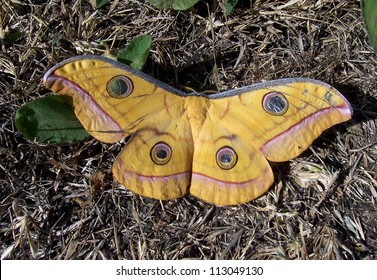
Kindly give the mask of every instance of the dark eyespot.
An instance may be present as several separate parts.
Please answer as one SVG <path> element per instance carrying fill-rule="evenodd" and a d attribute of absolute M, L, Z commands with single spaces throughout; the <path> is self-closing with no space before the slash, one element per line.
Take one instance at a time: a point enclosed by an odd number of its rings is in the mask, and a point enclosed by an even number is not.
<path fill-rule="evenodd" d="M 236 153 L 232 148 L 228 147 L 224 147 L 220 149 L 219 149 L 216 155 L 216 160 L 219 167 L 223 169 L 228 170 L 232 168 L 236 165 L 238 158 L 237 154 Z"/>
<path fill-rule="evenodd" d="M 288 107 L 288 102 L 284 95 L 282 93 L 276 92 L 270 92 L 265 95 L 262 102 L 263 109 L 268 113 L 274 115 L 282 115 L 287 111 Z"/>
<path fill-rule="evenodd" d="M 153 162 L 159 165 L 163 165 L 168 163 L 171 157 L 172 153 L 171 147 L 167 144 L 163 142 L 158 142 L 160 143 L 155 144 L 151 150 L 151 151 L 150 155 Z"/>
<path fill-rule="evenodd" d="M 132 93 L 133 89 L 133 84 L 131 80 L 128 77 L 124 76 L 114 76 L 107 84 L 107 92 L 112 96 L 118 98 L 123 98 L 128 96 Z"/>

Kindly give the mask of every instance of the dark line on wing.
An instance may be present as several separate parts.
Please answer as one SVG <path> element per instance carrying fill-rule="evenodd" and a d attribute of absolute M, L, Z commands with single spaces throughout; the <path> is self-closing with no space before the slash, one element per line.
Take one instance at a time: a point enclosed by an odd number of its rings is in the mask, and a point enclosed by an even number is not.
<path fill-rule="evenodd" d="M 227 114 L 230 108 L 230 102 L 228 101 L 226 101 L 227 107 L 226 109 L 220 117 L 220 120 L 222 120 Z"/>

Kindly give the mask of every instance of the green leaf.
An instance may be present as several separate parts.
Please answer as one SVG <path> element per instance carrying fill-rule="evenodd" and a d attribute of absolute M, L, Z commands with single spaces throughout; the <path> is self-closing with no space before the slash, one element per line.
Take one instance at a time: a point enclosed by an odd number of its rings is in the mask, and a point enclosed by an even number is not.
<path fill-rule="evenodd" d="M 172 8 L 175 10 L 186 10 L 192 7 L 198 2 L 201 0 L 146 0 L 150 3 L 154 5 L 159 9 L 165 9 Z"/>
<path fill-rule="evenodd" d="M 30 102 L 24 105 L 17 110 L 15 119 L 17 128 L 27 139 L 41 143 L 54 143 L 58 144 L 71 143 L 81 140 L 88 136 L 88 134 L 74 114 L 71 105 L 70 98 L 66 96 L 49 95 Z"/>
<path fill-rule="evenodd" d="M 96 0 L 96 9 L 99 9 L 109 3 L 110 3 L 110 0 Z"/>
<path fill-rule="evenodd" d="M 227 0 L 226 4 L 226 8 L 225 15 L 227 16 L 231 13 L 233 9 L 236 5 L 238 1 L 239 0 Z"/>
<path fill-rule="evenodd" d="M 194 6 L 200 0 L 177 0 L 172 4 L 172 8 L 175 10 L 186 10 Z"/>
<path fill-rule="evenodd" d="M 362 13 L 366 27 L 369 37 L 370 40 L 374 48 L 375 52 L 377 52 L 377 0 L 361 0 L 361 3 Z"/>
<path fill-rule="evenodd" d="M 151 36 L 147 35 L 141 35 L 136 37 L 128 44 L 126 48 L 120 51 L 117 56 L 117 60 L 124 63 L 129 65 L 137 70 L 141 70 L 145 63 L 148 57 L 152 42 Z"/>
<path fill-rule="evenodd" d="M 4 42 L 7 43 L 13 43 L 20 39 L 22 37 L 22 33 L 17 30 L 10 30 L 9 32 L 4 35 Z"/>
<path fill-rule="evenodd" d="M 159 9 L 166 9 L 171 7 L 174 1 L 175 0 L 146 0 L 150 3 L 154 5 Z"/>

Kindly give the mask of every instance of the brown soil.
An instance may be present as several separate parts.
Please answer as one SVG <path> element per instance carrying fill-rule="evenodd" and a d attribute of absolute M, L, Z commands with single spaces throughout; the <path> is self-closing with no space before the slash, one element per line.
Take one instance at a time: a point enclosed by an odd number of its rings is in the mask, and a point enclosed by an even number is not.
<path fill-rule="evenodd" d="M 300 259 L 377 259 L 377 252 L 377 167 L 377 121 L 377 61 L 366 35 L 358 0 L 326 1 L 241 1 L 235 10 L 226 18 L 218 7 L 209 17 L 205 4 L 197 10 L 181 12 L 167 10 L 161 11 L 144 1 L 116 1 L 96 11 L 88 1 L 26 1 L 4 0 L 0 7 L 0 113 L 0 250 L 4 259 Z M 216 207 L 189 195 L 181 199 L 169 201 L 159 201 L 135 195 L 115 182 L 111 174 L 111 165 L 123 144 L 107 145 L 91 139 L 72 145 L 38 145 L 27 140 L 15 129 L 15 111 L 22 105 L 48 93 L 41 81 L 44 72 L 61 60 L 77 55 L 115 53 L 139 34 L 150 34 L 154 40 L 150 56 L 143 71 L 169 84 L 184 90 L 190 87 L 197 91 L 213 90 L 220 91 L 268 80 L 286 77 L 310 77 L 329 83 L 338 89 L 348 98 L 354 109 L 354 119 L 327 131 L 301 156 L 287 163 L 274 165 L 275 183 L 265 195 L 249 203 L 233 207 Z M 20 31 L 21 37 L 14 41 L 7 39 L 13 31 Z"/>

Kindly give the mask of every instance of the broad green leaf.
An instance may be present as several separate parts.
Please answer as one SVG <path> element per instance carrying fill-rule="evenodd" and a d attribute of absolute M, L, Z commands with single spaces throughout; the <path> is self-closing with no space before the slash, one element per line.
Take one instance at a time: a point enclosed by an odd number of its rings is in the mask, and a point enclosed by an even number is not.
<path fill-rule="evenodd" d="M 175 10 L 186 10 L 194 6 L 200 0 L 175 0 L 173 4 L 172 3 L 172 8 Z"/>
<path fill-rule="evenodd" d="M 369 37 L 370 40 L 374 49 L 376 53 L 377 51 L 377 0 L 361 0 L 362 13 L 366 27 Z"/>
<path fill-rule="evenodd" d="M 13 43 L 20 39 L 22 37 L 22 33 L 17 30 L 10 30 L 9 32 L 4 35 L 4 42 L 7 43 Z"/>
<path fill-rule="evenodd" d="M 111 2 L 109 1 L 111 0 L 96 0 L 96 9 L 99 9 L 105 5 Z"/>
<path fill-rule="evenodd" d="M 172 8 L 175 10 L 186 10 L 192 7 L 198 2 L 201 0 L 156 0 L 146 0 L 150 3 L 154 5 L 159 9 L 165 9 Z"/>
<path fill-rule="evenodd" d="M 159 9 L 167 9 L 171 7 L 174 1 L 175 0 L 146 0 L 150 3 L 154 5 Z"/>
<path fill-rule="evenodd" d="M 231 13 L 233 9 L 236 5 L 238 1 L 239 0 L 227 0 L 226 3 L 226 8 L 225 15 L 227 16 Z"/>
<path fill-rule="evenodd" d="M 54 143 L 58 144 L 71 143 L 81 140 L 88 136 L 88 134 L 76 117 L 72 109 L 69 97 L 63 96 L 49 95 L 30 102 L 24 105 L 17 110 L 15 119 L 17 128 L 27 139 L 41 143 Z"/>
<path fill-rule="evenodd" d="M 129 65 L 137 70 L 141 70 L 145 63 L 148 57 L 152 42 L 151 36 L 147 35 L 141 35 L 136 37 L 128 44 L 126 48 L 120 51 L 117 56 L 117 60 L 124 63 Z"/>

